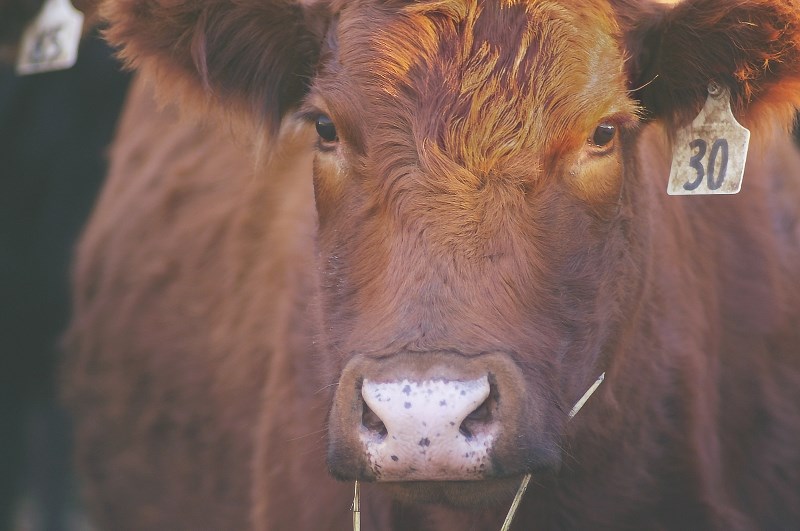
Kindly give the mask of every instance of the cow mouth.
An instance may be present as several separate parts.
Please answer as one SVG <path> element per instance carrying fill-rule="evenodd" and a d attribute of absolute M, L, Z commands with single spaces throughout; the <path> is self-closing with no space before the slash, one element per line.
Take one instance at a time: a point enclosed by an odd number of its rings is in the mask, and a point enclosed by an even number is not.
<path fill-rule="evenodd" d="M 420 481 L 398 482 L 380 482 L 381 488 L 397 500 L 403 503 L 429 503 L 450 506 L 456 508 L 472 508 L 510 502 L 518 489 L 523 476 L 514 476 L 500 479 L 465 481 Z"/>

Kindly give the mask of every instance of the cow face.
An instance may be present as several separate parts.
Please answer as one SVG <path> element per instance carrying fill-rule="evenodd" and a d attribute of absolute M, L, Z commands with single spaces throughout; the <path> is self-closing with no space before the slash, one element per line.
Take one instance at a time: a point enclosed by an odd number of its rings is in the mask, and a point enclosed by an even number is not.
<path fill-rule="evenodd" d="M 623 61 L 610 11 L 588 3 L 577 14 L 553 3 L 469 3 L 413 4 L 388 12 L 380 6 L 347 6 L 330 30 L 322 65 L 303 111 L 318 127 L 315 180 L 326 351 L 339 362 L 335 372 L 342 375 L 331 418 L 330 466 L 338 477 L 388 481 L 479 480 L 554 469 L 559 465 L 559 438 L 566 412 L 599 373 L 604 346 L 609 343 L 624 292 L 616 279 L 628 278 L 630 240 L 621 210 L 625 154 L 637 124 L 636 105 L 628 96 Z M 461 396 L 463 386 L 479 389 Z"/>
<path fill-rule="evenodd" d="M 597 375 L 625 354 L 623 338 L 644 281 L 652 192 L 647 180 L 663 178 L 636 163 L 641 119 L 664 121 L 668 130 L 697 113 L 711 79 L 727 85 L 739 120 L 768 114 L 790 123 L 790 106 L 800 104 L 800 12 L 796 0 L 689 0 L 674 8 L 630 0 L 479 0 L 319 2 L 305 7 L 295 3 L 242 0 L 235 2 L 118 2 L 105 6 L 111 40 L 125 47 L 122 54 L 148 72 L 172 72 L 172 87 L 185 97 L 205 86 L 225 108 L 276 132 L 283 117 L 296 108 L 318 132 L 313 176 L 319 217 L 320 347 L 337 385 L 330 416 L 329 466 L 336 477 L 388 482 L 405 498 L 463 504 L 504 496 L 522 473 L 556 470 L 567 438 L 579 436 L 581 426 L 565 428 L 567 412 Z"/>

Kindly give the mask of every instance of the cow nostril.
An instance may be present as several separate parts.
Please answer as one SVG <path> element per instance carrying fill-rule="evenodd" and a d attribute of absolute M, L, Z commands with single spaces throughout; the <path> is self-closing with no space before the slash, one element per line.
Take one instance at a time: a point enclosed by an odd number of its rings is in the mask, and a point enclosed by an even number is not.
<path fill-rule="evenodd" d="M 497 403 L 496 388 L 492 384 L 489 396 L 475 409 L 466 416 L 459 427 L 460 434 L 469 439 L 482 431 L 492 422 Z"/>
<path fill-rule="evenodd" d="M 387 434 L 387 430 L 385 424 L 375 412 L 363 401 L 362 421 L 362 425 L 368 430 L 383 439 Z"/>

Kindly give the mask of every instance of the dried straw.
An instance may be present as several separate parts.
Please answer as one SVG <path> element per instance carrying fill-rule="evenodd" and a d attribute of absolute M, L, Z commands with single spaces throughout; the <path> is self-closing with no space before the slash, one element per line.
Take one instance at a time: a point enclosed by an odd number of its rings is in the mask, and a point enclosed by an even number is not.
<path fill-rule="evenodd" d="M 501 528 L 501 531 L 509 531 L 512 522 L 518 507 L 532 477 L 531 473 L 527 473 L 523 478 Z M 567 419 L 571 420 L 580 410 L 589 398 L 604 380 L 605 374 L 603 372 L 593 384 L 576 403 L 570 411 Z M 353 514 L 353 531 L 360 531 L 361 527 L 360 523 L 360 488 L 359 481 L 355 480 L 354 499 L 352 508 Z"/>
<path fill-rule="evenodd" d="M 507 515 L 501 528 L 501 531 L 508 531 L 519 504 L 526 490 L 531 477 L 531 473 L 527 473 L 523 478 Z M 593 384 L 571 409 L 568 415 L 570 421 L 580 410 L 589 398 L 604 380 L 605 375 L 604 371 Z"/>
<path fill-rule="evenodd" d="M 360 502 L 360 485 L 358 480 L 356 479 L 354 489 L 354 497 L 352 509 L 353 515 L 353 531 L 360 531 L 361 527 Z"/>

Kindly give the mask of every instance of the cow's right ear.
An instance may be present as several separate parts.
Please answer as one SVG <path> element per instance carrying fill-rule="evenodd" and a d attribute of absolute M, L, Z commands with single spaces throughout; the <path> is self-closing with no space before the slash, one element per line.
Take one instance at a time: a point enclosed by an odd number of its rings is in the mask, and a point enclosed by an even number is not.
<path fill-rule="evenodd" d="M 706 99 L 709 82 L 715 81 L 727 87 L 731 95 L 733 113 L 746 125 L 751 127 L 778 121 L 787 126 L 793 121 L 795 107 L 800 106 L 800 0 L 685 0 L 674 7 L 636 0 L 612 0 L 627 39 L 631 87 L 648 116 L 662 119 L 671 124 L 682 125 L 695 117 Z"/>
<path fill-rule="evenodd" d="M 120 48 L 120 55 L 129 65 L 158 78 L 159 87 L 167 87 L 169 95 L 183 99 L 197 97 L 218 99 L 226 108 L 231 108 L 251 114 L 272 132 L 277 131 L 284 114 L 301 100 L 307 91 L 317 63 L 327 15 L 324 7 L 317 4 L 310 6 L 287 0 L 107 0 L 101 7 L 101 14 L 110 23 L 105 35 L 110 42 Z"/>

